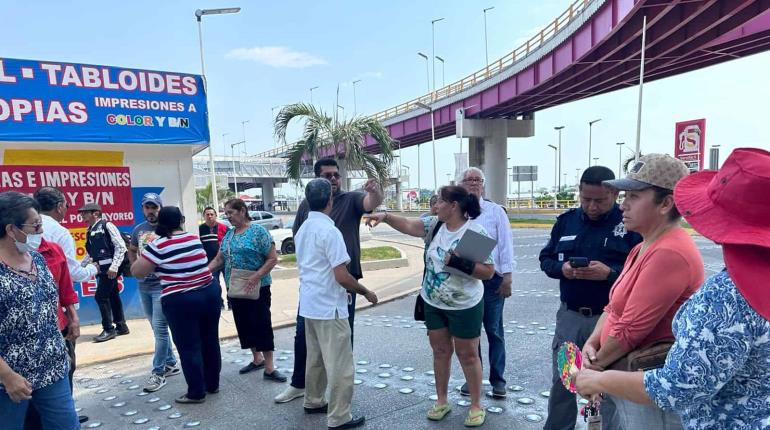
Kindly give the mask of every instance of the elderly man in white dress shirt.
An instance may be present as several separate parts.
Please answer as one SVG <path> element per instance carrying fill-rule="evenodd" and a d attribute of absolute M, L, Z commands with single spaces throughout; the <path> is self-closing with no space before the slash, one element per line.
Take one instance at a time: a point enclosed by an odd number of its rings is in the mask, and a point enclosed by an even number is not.
<path fill-rule="evenodd" d="M 306 186 L 305 195 L 310 211 L 306 220 L 295 235 L 296 255 L 300 281 L 300 315 L 305 318 L 305 331 L 307 347 L 306 376 L 304 407 L 306 413 L 327 413 L 328 428 L 341 429 L 355 428 L 364 424 L 365 417 L 351 415 L 354 370 L 350 326 L 348 322 L 347 291 L 363 295 L 370 303 L 377 304 L 377 295 L 362 285 L 349 273 L 346 266 L 350 261 L 342 235 L 329 216 L 333 204 L 331 183 L 324 178 L 311 180 Z M 327 403 L 325 396 L 327 384 L 330 388 L 330 396 Z"/>
<path fill-rule="evenodd" d="M 492 386 L 491 397 L 496 398 L 506 398 L 506 381 L 504 377 L 505 365 L 505 348 L 503 324 L 503 318 L 504 300 L 511 296 L 512 273 L 516 266 L 513 253 L 512 238 L 510 222 L 504 209 L 499 205 L 483 198 L 485 177 L 481 170 L 471 166 L 463 172 L 461 183 L 462 187 L 479 198 L 481 207 L 481 215 L 475 220 L 497 243 L 492 255 L 496 272 L 492 279 L 484 281 L 484 312 L 483 325 L 488 338 L 489 350 L 489 380 Z M 470 394 L 466 383 L 461 388 L 461 394 L 466 396 Z"/>

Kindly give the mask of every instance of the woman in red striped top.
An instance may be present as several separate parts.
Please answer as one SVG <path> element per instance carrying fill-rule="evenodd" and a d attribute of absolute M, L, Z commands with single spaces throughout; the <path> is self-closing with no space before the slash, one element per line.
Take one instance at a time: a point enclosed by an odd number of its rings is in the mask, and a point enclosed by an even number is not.
<path fill-rule="evenodd" d="M 219 345 L 218 322 L 220 315 L 220 302 L 221 290 L 207 267 L 207 256 L 199 238 L 183 229 L 184 218 L 178 207 L 166 206 L 161 209 L 158 216 L 158 225 L 155 232 L 159 237 L 148 245 L 130 269 L 136 278 L 143 278 L 153 272 L 159 276 L 162 288 L 161 303 L 180 357 L 182 368 L 188 387 L 187 393 L 176 399 L 176 403 L 203 403 L 207 393 L 216 393 L 219 389 L 219 376 L 221 368 L 221 353 Z"/>

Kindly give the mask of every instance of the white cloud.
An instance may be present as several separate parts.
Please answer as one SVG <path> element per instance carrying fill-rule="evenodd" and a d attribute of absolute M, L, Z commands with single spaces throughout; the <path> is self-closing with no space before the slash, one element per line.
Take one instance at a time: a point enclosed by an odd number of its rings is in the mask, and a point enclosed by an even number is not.
<path fill-rule="evenodd" d="M 326 60 L 320 57 L 305 52 L 295 51 L 289 48 L 280 46 L 263 46 L 265 47 L 242 48 L 233 49 L 224 56 L 229 59 L 245 60 L 258 62 L 272 67 L 281 68 L 303 68 L 328 64 Z"/>

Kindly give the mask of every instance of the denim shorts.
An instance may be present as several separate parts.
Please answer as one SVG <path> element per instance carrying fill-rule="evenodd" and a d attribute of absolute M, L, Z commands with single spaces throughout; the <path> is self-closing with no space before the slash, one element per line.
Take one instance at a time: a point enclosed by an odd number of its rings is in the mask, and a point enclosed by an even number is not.
<path fill-rule="evenodd" d="M 471 339 L 480 337 L 484 311 L 484 300 L 480 300 L 478 304 L 468 309 L 454 310 L 447 310 L 435 307 L 431 305 L 426 301 L 425 306 L 425 324 L 428 330 L 435 330 L 447 327 L 451 336 L 463 339 Z"/>

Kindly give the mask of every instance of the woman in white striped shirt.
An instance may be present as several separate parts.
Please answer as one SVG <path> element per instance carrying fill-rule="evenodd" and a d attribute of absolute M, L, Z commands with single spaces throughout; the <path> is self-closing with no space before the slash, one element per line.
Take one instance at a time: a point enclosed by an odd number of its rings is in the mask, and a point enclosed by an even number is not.
<path fill-rule="evenodd" d="M 213 280 L 212 275 L 207 266 L 207 257 L 199 238 L 183 229 L 184 218 L 178 207 L 166 206 L 161 209 L 158 216 L 158 225 L 155 232 L 159 237 L 148 245 L 130 269 L 135 277 L 142 278 L 155 271 L 160 279 L 162 288 L 161 303 L 180 357 L 182 368 L 188 387 L 187 393 L 176 399 L 176 403 L 203 403 L 207 393 L 216 393 L 219 389 L 219 376 L 221 368 L 221 354 L 219 345 L 218 324 L 221 310 L 220 303 L 221 289 Z"/>

